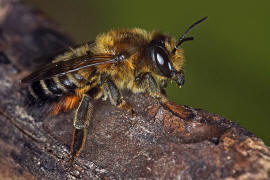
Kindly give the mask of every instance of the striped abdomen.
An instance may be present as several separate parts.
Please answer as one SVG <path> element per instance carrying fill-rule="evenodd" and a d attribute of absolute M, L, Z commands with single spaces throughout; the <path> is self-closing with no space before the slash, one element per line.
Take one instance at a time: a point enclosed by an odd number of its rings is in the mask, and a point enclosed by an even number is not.
<path fill-rule="evenodd" d="M 46 99 L 55 98 L 71 92 L 72 93 L 77 88 L 81 86 L 81 84 L 85 83 L 86 79 L 85 81 L 80 75 L 76 73 L 72 74 L 73 73 L 68 73 L 68 74 L 58 77 L 54 77 L 49 79 L 37 81 L 33 82 L 29 87 L 29 91 L 31 95 L 32 96 L 36 99 L 40 99 L 44 100 Z"/>

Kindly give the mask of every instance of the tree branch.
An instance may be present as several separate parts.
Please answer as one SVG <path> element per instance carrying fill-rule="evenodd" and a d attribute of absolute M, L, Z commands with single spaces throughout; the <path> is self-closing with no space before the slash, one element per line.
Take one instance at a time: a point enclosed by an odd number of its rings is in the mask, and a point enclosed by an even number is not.
<path fill-rule="evenodd" d="M 135 107 L 136 113 L 135 117 L 112 106 L 107 102 L 95 102 L 96 106 L 94 116 L 90 126 L 86 146 L 73 168 L 69 165 L 69 148 L 71 140 L 73 112 L 65 113 L 55 117 L 48 116 L 30 115 L 24 104 L 26 91 L 18 81 L 25 75 L 25 70 L 32 68 L 32 60 L 48 53 L 73 44 L 69 38 L 53 23 L 41 13 L 26 6 L 15 0 L 0 0 L 0 93 L 0 130 L 0 179 L 10 178 L 33 179 L 40 177 L 48 179 L 100 179 L 104 178 L 115 179 L 139 178 L 168 179 L 270 179 L 270 155 L 269 148 L 258 138 L 240 126 L 217 115 L 198 109 L 178 105 L 172 102 L 161 104 L 146 94 L 133 95 L 127 92 L 126 97 Z"/>

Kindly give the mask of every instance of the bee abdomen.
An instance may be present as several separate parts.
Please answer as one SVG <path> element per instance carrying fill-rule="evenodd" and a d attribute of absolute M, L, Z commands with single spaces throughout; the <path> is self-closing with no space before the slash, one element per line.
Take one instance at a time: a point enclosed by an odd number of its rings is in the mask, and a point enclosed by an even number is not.
<path fill-rule="evenodd" d="M 32 96 L 36 99 L 40 99 L 44 100 L 46 99 L 55 97 L 60 96 L 63 94 L 63 91 L 57 87 L 57 86 L 53 80 L 54 79 L 45 79 L 47 80 L 42 80 L 33 82 L 29 87 L 29 91 Z"/>
<path fill-rule="evenodd" d="M 32 96 L 36 99 L 40 99 L 44 100 L 46 99 L 58 97 L 63 95 L 64 94 L 72 92 L 78 87 L 83 79 L 80 75 L 76 74 L 69 74 L 58 77 L 54 77 L 49 79 L 37 81 L 33 82 L 29 87 L 29 91 Z"/>

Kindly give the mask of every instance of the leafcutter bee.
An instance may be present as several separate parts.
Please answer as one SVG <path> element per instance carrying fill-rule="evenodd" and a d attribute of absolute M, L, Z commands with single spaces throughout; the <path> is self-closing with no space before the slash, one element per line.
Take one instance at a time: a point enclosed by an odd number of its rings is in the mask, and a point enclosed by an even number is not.
<path fill-rule="evenodd" d="M 167 101 L 165 89 L 169 79 L 173 80 L 181 87 L 184 83 L 184 76 L 183 65 L 184 61 L 183 52 L 179 47 L 185 41 L 193 40 L 193 37 L 185 37 L 193 27 L 207 19 L 207 17 L 205 17 L 191 25 L 179 39 L 178 41 L 171 37 L 156 31 L 152 32 L 148 32 L 139 28 L 119 30 L 113 30 L 106 33 L 99 34 L 96 38 L 94 42 L 84 44 L 68 50 L 63 53 L 51 58 L 52 62 L 35 71 L 21 81 L 24 83 L 29 83 L 29 91 L 31 96 L 37 100 L 45 100 L 61 97 L 61 102 L 57 102 L 52 110 L 52 114 L 57 114 L 62 111 L 67 111 L 77 107 L 75 114 L 73 138 L 71 148 L 71 161 L 75 160 L 79 155 L 83 148 L 86 140 L 87 131 L 93 110 L 93 99 L 108 99 L 112 104 L 123 110 L 134 112 L 131 104 L 125 100 L 121 93 L 125 89 L 129 90 L 133 93 L 147 92 L 151 96 L 156 98 L 163 103 Z"/>

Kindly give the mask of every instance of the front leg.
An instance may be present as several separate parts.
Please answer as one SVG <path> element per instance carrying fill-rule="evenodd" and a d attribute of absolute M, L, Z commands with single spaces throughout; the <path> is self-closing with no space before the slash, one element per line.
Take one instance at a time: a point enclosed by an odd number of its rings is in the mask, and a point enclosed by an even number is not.
<path fill-rule="evenodd" d="M 142 73 L 144 74 L 140 74 L 136 79 L 137 87 L 138 88 L 146 89 L 152 97 L 159 99 L 161 103 L 175 114 L 177 114 L 180 118 L 184 119 L 188 119 L 194 116 L 194 114 L 188 109 L 183 106 L 177 105 L 176 103 L 169 101 L 165 93 L 163 93 L 163 91 L 165 92 L 166 85 L 166 80 L 162 80 L 158 86 L 155 80 L 151 74 L 152 73 Z"/>
<path fill-rule="evenodd" d="M 103 87 L 104 92 L 106 97 L 108 97 L 111 103 L 112 104 L 116 106 L 120 109 L 125 110 L 134 114 L 134 111 L 132 105 L 124 99 L 122 95 L 117 87 L 111 79 L 107 78 L 108 79 L 104 80 Z"/>
<path fill-rule="evenodd" d="M 146 72 L 148 73 L 142 73 L 137 76 L 135 80 L 137 88 L 146 90 L 150 95 L 151 96 L 158 99 L 162 102 L 166 102 L 168 100 L 165 93 L 163 93 L 165 87 L 162 87 L 166 85 L 164 81 L 161 88 L 160 85 L 159 87 L 156 81 L 153 77 L 150 72 Z"/>

